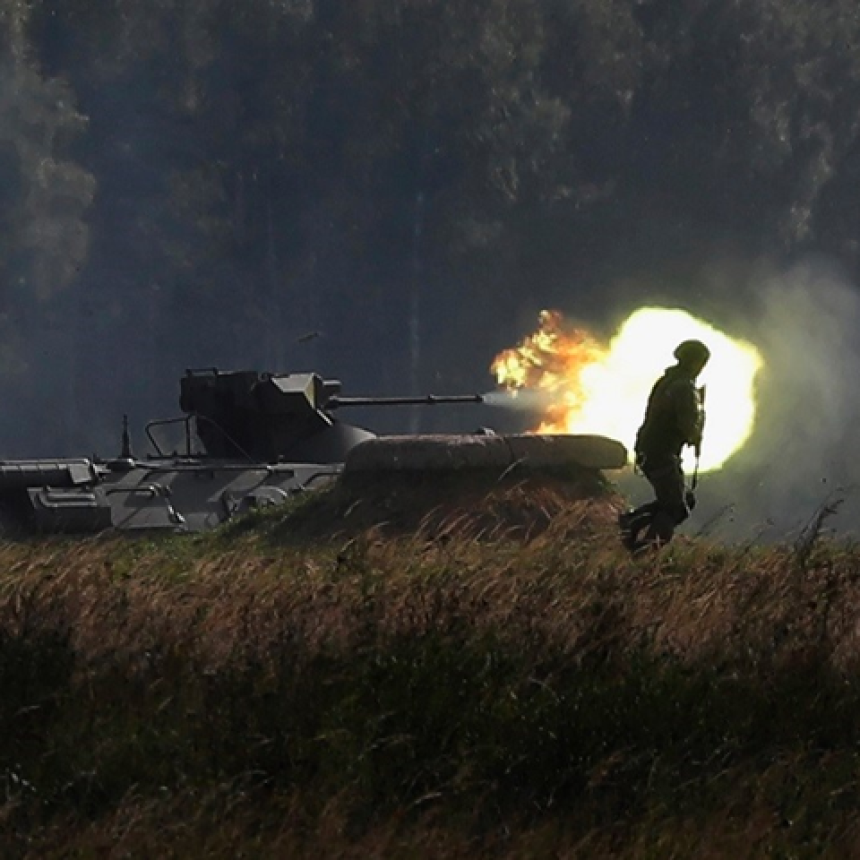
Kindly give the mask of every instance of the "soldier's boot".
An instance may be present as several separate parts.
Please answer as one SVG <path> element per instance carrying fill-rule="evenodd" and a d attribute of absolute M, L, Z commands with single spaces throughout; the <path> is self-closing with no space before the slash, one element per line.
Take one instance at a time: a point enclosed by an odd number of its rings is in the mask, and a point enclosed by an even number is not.
<path fill-rule="evenodd" d="M 657 508 L 656 503 L 652 502 L 641 506 L 635 510 L 631 509 L 620 514 L 618 520 L 622 543 L 631 552 L 635 550 L 639 544 L 639 536 L 642 531 L 650 526 L 652 519 Z"/>
<path fill-rule="evenodd" d="M 647 532 L 643 540 L 644 544 L 658 548 L 667 544 L 671 541 L 675 531 L 676 519 L 670 512 L 663 510 L 658 510 L 652 518 Z"/>

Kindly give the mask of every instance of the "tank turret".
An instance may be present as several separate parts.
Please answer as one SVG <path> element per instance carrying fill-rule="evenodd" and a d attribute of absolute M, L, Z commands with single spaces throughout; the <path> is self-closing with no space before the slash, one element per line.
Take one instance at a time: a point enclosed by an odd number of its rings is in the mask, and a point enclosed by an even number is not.
<path fill-rule="evenodd" d="M 481 395 L 455 396 L 428 395 L 417 397 L 340 397 L 341 383 L 336 380 L 326 380 L 314 372 L 276 374 L 253 371 L 222 371 L 208 369 L 187 371 L 181 382 L 180 406 L 195 422 L 197 435 L 208 456 L 219 458 L 240 458 L 260 462 L 304 461 L 330 463 L 344 460 L 349 451 L 361 442 L 374 438 L 376 434 L 342 421 L 333 414 L 336 410 L 352 406 L 372 406 L 433 405 L 445 403 L 482 403 Z"/>

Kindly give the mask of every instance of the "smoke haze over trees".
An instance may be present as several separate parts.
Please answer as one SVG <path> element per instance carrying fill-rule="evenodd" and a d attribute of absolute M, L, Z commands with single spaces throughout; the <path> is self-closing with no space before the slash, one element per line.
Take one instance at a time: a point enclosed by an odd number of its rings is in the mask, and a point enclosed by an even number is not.
<path fill-rule="evenodd" d="M 177 377 L 187 365 L 315 370 L 342 378 L 351 393 L 485 390 L 491 356 L 520 337 L 541 307 L 553 306 L 598 326 L 609 326 L 642 303 L 672 302 L 750 334 L 744 312 L 763 259 L 777 268 L 821 254 L 853 280 L 860 264 L 860 15 L 847 0 L 371 0 L 0 0 L 0 395 L 0 446 L 4 456 L 73 454 L 114 444 L 123 411 L 136 422 L 176 411 Z"/>

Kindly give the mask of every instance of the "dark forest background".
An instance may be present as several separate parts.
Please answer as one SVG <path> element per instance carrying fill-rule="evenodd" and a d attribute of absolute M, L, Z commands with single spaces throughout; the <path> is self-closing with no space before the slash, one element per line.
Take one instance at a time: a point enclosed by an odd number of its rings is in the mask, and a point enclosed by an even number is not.
<path fill-rule="evenodd" d="M 717 320 L 742 314 L 755 266 L 823 255 L 852 279 L 858 269 L 860 149 L 860 16 L 851 0 L 339 0 L 0 0 L 0 448 L 5 456 L 113 452 L 123 411 L 134 423 L 177 411 L 177 378 L 187 366 L 314 370 L 342 378 L 349 393 L 465 392 L 490 388 L 489 361 L 533 326 L 539 308 L 550 305 L 607 330 L 642 302 L 673 302 Z"/>

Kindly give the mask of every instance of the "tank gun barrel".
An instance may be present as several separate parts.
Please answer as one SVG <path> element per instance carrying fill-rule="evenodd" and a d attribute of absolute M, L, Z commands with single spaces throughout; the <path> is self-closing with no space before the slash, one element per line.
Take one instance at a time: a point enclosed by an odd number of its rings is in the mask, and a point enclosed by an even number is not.
<path fill-rule="evenodd" d="M 389 406 L 412 405 L 463 404 L 469 404 L 484 403 L 484 396 L 479 394 L 469 395 L 431 395 L 392 397 L 345 397 L 335 396 L 329 399 L 325 405 L 325 409 L 333 409 L 350 406 Z"/>

